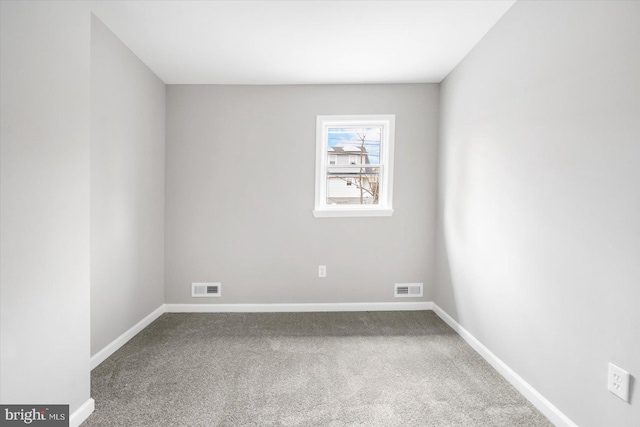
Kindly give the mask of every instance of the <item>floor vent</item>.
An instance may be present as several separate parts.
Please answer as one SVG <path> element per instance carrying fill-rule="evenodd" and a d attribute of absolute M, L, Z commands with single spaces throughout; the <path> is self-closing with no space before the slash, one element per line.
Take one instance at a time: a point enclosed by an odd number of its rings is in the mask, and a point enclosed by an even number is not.
<path fill-rule="evenodd" d="M 192 297 L 221 297 L 221 283 L 192 283 Z"/>
<path fill-rule="evenodd" d="M 394 289 L 394 297 L 423 297 L 423 283 L 396 283 Z"/>

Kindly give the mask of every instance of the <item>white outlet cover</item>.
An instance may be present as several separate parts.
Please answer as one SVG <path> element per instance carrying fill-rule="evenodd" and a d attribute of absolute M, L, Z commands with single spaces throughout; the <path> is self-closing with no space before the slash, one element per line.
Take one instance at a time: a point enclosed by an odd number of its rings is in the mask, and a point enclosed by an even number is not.
<path fill-rule="evenodd" d="M 630 374 L 612 363 L 609 363 L 608 376 L 608 389 L 613 393 L 622 399 L 627 402 L 629 401 L 629 394 Z"/>
<path fill-rule="evenodd" d="M 318 277 L 321 278 L 325 278 L 327 273 L 326 265 L 319 265 L 318 268 Z"/>

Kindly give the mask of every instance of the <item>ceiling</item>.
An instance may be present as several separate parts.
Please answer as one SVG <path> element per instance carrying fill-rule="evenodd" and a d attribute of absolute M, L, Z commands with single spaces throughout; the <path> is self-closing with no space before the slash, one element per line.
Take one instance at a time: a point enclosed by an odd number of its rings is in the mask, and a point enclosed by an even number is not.
<path fill-rule="evenodd" d="M 92 11 L 146 64 L 167 84 L 324 84 L 440 82 L 463 58 L 512 5 L 514 1 L 270 1 L 91 1 Z"/>

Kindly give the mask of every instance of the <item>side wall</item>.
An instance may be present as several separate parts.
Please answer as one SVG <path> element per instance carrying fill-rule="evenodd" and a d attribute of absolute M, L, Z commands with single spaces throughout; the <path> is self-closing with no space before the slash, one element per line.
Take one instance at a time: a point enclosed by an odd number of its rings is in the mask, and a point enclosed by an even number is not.
<path fill-rule="evenodd" d="M 95 354 L 164 303 L 164 186 L 165 132 L 165 84 L 142 62 L 96 17 L 92 15 L 91 37 L 91 355 Z"/>
<path fill-rule="evenodd" d="M 517 2 L 442 84 L 441 132 L 436 303 L 562 411 L 580 426 L 640 426 L 640 388 L 636 379 L 630 405 L 613 395 L 606 389 L 607 365 L 610 361 L 640 377 L 640 171 L 640 2 L 523 2 Z"/>
<path fill-rule="evenodd" d="M 89 214 L 90 206 L 90 13 L 86 2 L 0 2 L 1 105 L 0 184 L 0 373 L 0 402 L 8 404 L 49 403 L 69 404 L 72 413 L 89 400 L 89 362 L 90 330 L 89 326 L 90 236 Z"/>
<path fill-rule="evenodd" d="M 435 179 L 438 100 L 438 85 L 243 86 L 168 85 L 167 95 L 166 244 L 166 303 L 270 303 L 415 301 L 393 298 L 393 284 L 397 282 L 425 282 L 425 300 L 432 301 L 435 218 Z M 374 218 L 315 218 L 312 214 L 314 204 L 316 116 L 331 114 L 396 114 L 394 189 L 394 213 L 392 217 Z M 222 282 L 222 298 L 191 298 L 191 282 Z M 318 279 L 317 273 L 319 264 L 327 265 L 327 279 Z"/>

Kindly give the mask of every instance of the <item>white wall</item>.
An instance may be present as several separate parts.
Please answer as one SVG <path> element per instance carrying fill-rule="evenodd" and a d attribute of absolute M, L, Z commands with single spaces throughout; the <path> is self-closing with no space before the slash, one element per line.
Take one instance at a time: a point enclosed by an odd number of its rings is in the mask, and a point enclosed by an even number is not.
<path fill-rule="evenodd" d="M 640 309 L 640 71 L 640 2 L 527 2 L 519 1 L 442 83 L 441 136 L 439 187 L 439 225 L 437 303 L 514 370 L 580 426 L 640 426 Z M 624 402 L 606 390 L 607 364 L 610 360 L 635 375 L 631 405 Z"/>
<path fill-rule="evenodd" d="M 85 2 L 2 2 L 0 6 L 1 108 L 0 247 L 0 401 L 5 404 L 46 403 L 70 404 L 71 413 L 89 399 L 89 287 L 90 271 L 89 248 L 90 88 L 90 13 Z"/>
<path fill-rule="evenodd" d="M 98 18 L 92 15 L 91 38 L 91 353 L 95 354 L 164 303 L 164 183 L 165 131 L 165 84 L 124 45 Z"/>
<path fill-rule="evenodd" d="M 393 284 L 397 282 L 425 282 L 425 300 L 432 300 L 435 217 L 435 194 L 438 85 L 245 86 L 168 85 L 167 91 L 166 248 L 166 303 L 393 302 Z M 314 207 L 316 116 L 331 114 L 396 114 L 394 189 L 394 215 L 382 218 L 316 218 L 311 214 Z M 222 297 L 194 299 L 190 296 L 191 282 L 214 281 L 222 283 Z M 316 272 L 319 264 L 327 264 L 327 278 L 319 279 Z"/>

